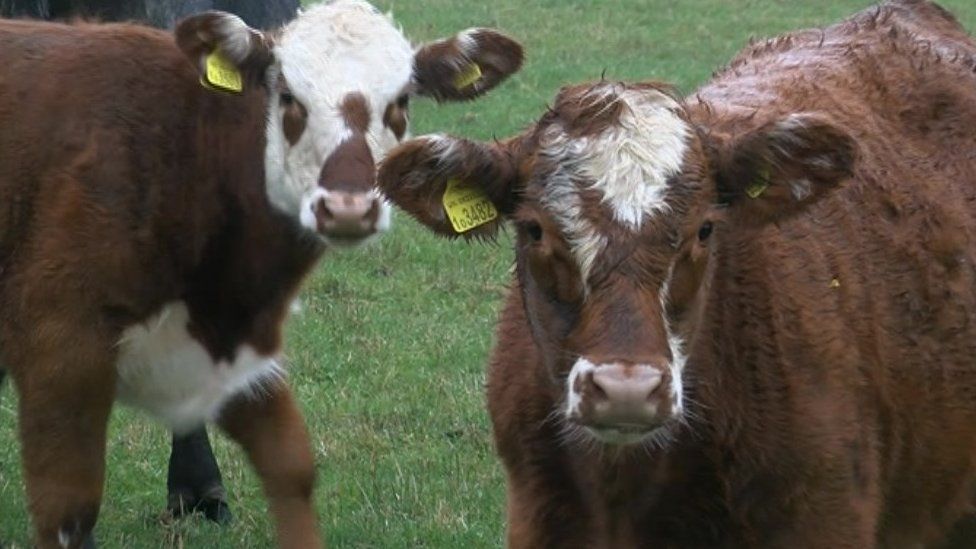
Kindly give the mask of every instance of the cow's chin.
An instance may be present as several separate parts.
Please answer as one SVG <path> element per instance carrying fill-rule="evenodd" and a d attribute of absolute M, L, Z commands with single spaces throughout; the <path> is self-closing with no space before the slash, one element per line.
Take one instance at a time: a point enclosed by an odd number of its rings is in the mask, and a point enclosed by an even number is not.
<path fill-rule="evenodd" d="M 383 231 L 379 231 L 366 235 L 353 235 L 317 233 L 328 248 L 333 249 L 353 249 L 367 245 L 378 239 Z"/>
<path fill-rule="evenodd" d="M 609 447 L 623 448 L 634 447 L 664 448 L 672 441 L 676 421 L 669 419 L 653 425 L 605 425 L 595 426 L 576 423 L 575 427 L 581 431 L 590 442 Z"/>
<path fill-rule="evenodd" d="M 626 446 L 639 444 L 651 437 L 655 429 L 636 428 L 624 427 L 603 427 L 599 428 L 589 427 L 585 427 L 586 432 L 597 441 L 601 443 L 613 446 Z"/>

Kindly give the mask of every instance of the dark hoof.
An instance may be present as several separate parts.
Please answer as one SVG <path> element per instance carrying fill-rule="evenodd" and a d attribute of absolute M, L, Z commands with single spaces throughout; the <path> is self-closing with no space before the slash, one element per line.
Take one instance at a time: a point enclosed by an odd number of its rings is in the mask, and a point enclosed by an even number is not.
<path fill-rule="evenodd" d="M 221 525 L 228 525 L 234 520 L 226 499 L 226 495 L 222 487 L 218 487 L 209 490 L 201 497 L 197 497 L 188 490 L 180 490 L 169 493 L 167 508 L 173 518 L 179 519 L 191 514 L 201 513 L 209 520 Z"/>
<path fill-rule="evenodd" d="M 82 549 L 97 549 L 97 546 L 94 540 L 94 537 L 92 533 L 89 533 L 82 545 Z"/>

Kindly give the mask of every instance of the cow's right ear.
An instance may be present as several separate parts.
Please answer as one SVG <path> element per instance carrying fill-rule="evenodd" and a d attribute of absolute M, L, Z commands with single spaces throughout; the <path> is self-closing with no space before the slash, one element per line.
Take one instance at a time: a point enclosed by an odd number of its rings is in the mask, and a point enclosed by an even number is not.
<path fill-rule="evenodd" d="M 266 70 L 273 63 L 272 42 L 267 35 L 248 26 L 241 18 L 229 13 L 218 11 L 209 11 L 183 19 L 176 27 L 174 32 L 177 45 L 190 60 L 200 73 L 202 81 L 211 87 L 230 92 L 241 92 L 245 87 L 263 84 Z"/>
<path fill-rule="evenodd" d="M 438 101 L 461 101 L 474 99 L 492 89 L 521 68 L 524 55 L 522 46 L 515 40 L 492 29 L 474 28 L 463 31 L 452 37 L 427 44 L 416 50 L 414 58 L 414 91 L 420 95 L 431 97 Z"/>
<path fill-rule="evenodd" d="M 378 184 L 388 199 L 436 233 L 451 237 L 491 238 L 496 234 L 505 216 L 514 212 L 518 193 L 518 162 L 514 152 L 515 141 L 487 144 L 441 135 L 421 137 L 405 142 L 389 153 L 383 161 L 378 171 Z"/>

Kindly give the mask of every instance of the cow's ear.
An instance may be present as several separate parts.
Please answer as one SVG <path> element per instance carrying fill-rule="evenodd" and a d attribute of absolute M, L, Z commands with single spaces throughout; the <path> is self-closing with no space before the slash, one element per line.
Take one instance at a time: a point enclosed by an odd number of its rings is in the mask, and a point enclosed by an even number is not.
<path fill-rule="evenodd" d="M 514 212 L 518 193 L 518 171 L 513 142 L 488 144 L 439 135 L 421 137 L 405 142 L 390 152 L 382 162 L 378 172 L 378 184 L 388 199 L 435 232 L 441 235 L 490 238 L 496 234 L 505 216 Z"/>
<path fill-rule="evenodd" d="M 415 52 L 413 79 L 416 93 L 434 98 L 439 101 L 457 101 L 474 99 L 496 86 L 521 68 L 523 61 L 523 48 L 518 42 L 494 30 L 481 28 L 464 30 L 453 37 L 426 44 Z"/>
<path fill-rule="evenodd" d="M 766 124 L 724 145 L 717 147 L 716 177 L 720 202 L 729 205 L 736 218 L 745 223 L 760 224 L 788 218 L 825 196 L 853 174 L 857 153 L 856 143 L 849 133 L 822 116 L 811 114 L 795 114 Z"/>
<path fill-rule="evenodd" d="M 273 61 L 271 38 L 263 33 L 250 27 L 239 17 L 225 12 L 209 11 L 183 19 L 176 27 L 174 32 L 177 45 L 191 61 L 200 73 L 202 82 L 210 87 L 229 92 L 241 92 L 245 87 L 262 84 L 267 69 Z"/>

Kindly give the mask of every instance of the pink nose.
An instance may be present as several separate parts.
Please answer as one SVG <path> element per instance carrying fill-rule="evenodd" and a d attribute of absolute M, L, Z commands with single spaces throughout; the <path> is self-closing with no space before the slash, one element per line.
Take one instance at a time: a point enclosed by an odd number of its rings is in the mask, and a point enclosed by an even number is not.
<path fill-rule="evenodd" d="M 330 191 L 328 195 L 321 197 L 314 208 L 319 232 L 329 239 L 340 243 L 353 244 L 376 233 L 379 229 L 380 218 L 382 203 L 381 199 L 372 193 L 350 193 L 339 191 Z"/>
<path fill-rule="evenodd" d="M 597 366 L 591 375 L 583 377 L 582 401 L 584 413 L 580 419 L 582 423 L 598 428 L 602 427 L 649 428 L 661 422 L 662 414 L 668 412 L 666 408 L 668 397 L 665 389 L 663 369 L 644 364 L 636 365 L 613 363 Z"/>

